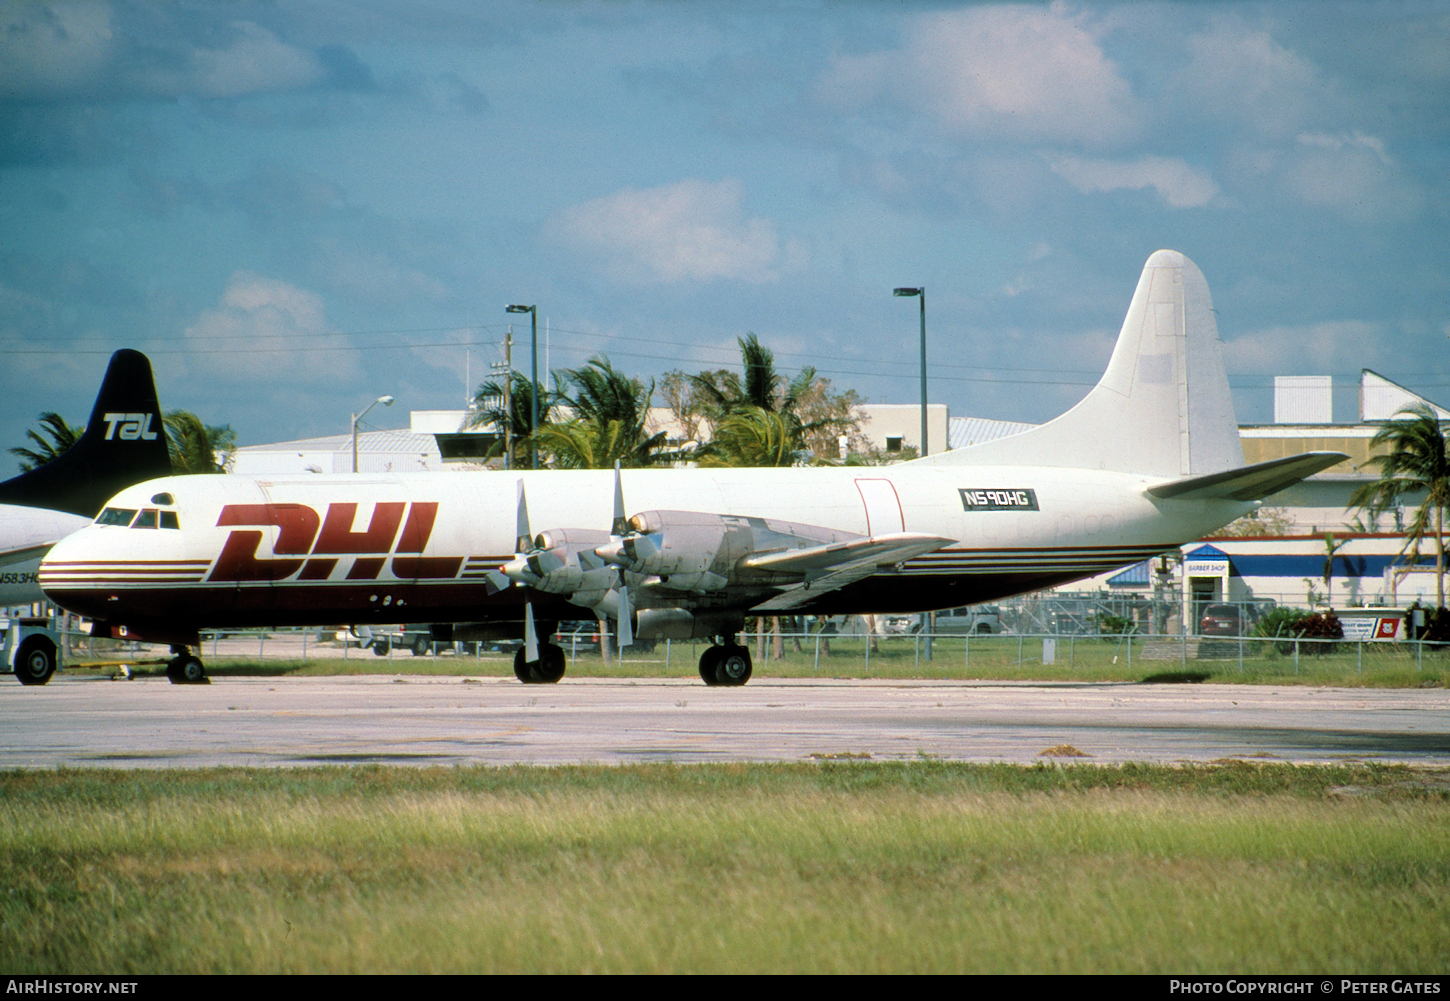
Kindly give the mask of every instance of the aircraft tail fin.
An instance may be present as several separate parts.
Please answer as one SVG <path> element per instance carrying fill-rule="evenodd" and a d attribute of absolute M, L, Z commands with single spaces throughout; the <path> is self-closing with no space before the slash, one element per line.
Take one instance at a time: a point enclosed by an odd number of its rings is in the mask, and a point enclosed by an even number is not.
<path fill-rule="evenodd" d="M 160 409 L 149 359 L 138 351 L 123 349 L 113 353 L 84 433 L 72 448 L 45 465 L 0 484 L 0 503 L 57 510 L 90 518 L 98 514 L 111 496 L 128 486 L 149 479 L 171 475 L 172 468 Z"/>
<path fill-rule="evenodd" d="M 1105 374 L 1091 392 L 1072 409 L 1048 423 L 1019 434 L 923 458 L 918 462 L 951 465 L 1018 464 L 1063 467 L 1083 467 L 1167 477 L 1202 476 L 1243 466 L 1243 456 L 1208 287 L 1200 270 L 1183 254 L 1161 249 L 1147 260 Z"/>

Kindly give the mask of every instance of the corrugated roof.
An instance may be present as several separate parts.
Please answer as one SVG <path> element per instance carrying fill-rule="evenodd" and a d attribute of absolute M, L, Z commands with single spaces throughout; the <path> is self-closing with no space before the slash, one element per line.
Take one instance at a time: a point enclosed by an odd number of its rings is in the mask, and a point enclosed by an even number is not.
<path fill-rule="evenodd" d="M 951 418 L 949 422 L 949 448 L 955 449 L 982 442 L 1010 436 L 1032 429 L 1038 425 L 1027 423 L 993 420 L 981 418 Z"/>
<path fill-rule="evenodd" d="M 416 433 L 406 430 L 359 431 L 358 440 L 358 453 L 409 453 L 438 452 L 436 440 L 432 434 Z M 276 443 L 239 447 L 236 452 L 247 453 L 347 451 L 350 455 L 352 444 L 352 434 L 340 434 Z"/>

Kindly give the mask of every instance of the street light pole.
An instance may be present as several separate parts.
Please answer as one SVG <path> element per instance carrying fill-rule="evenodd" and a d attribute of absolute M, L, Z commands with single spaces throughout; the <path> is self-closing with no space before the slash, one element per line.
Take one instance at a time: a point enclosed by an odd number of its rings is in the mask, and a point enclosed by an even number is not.
<path fill-rule="evenodd" d="M 928 405 L 925 314 L 925 287 L 916 288 L 895 288 L 893 294 L 899 297 L 918 297 L 920 305 L 920 400 L 921 414 L 920 447 L 919 456 L 928 455 L 928 422 L 927 409 Z"/>
<path fill-rule="evenodd" d="M 893 289 L 893 294 L 898 297 L 919 297 L 920 311 L 920 441 L 919 456 L 926 456 L 928 452 L 928 409 L 926 348 L 925 307 L 925 287 L 903 287 Z M 933 613 L 923 613 L 920 617 L 920 626 L 925 638 L 923 653 L 927 661 L 931 661 L 933 656 L 933 643 L 934 617 Z"/>
<path fill-rule="evenodd" d="M 532 333 L 531 344 L 531 412 L 530 437 L 530 460 L 532 469 L 538 469 L 537 445 L 533 436 L 538 426 L 538 406 L 539 388 L 538 377 L 537 308 L 536 304 L 527 306 L 521 305 L 506 305 L 506 313 L 530 313 Z"/>
<path fill-rule="evenodd" d="M 385 395 L 379 397 L 370 404 L 359 414 L 353 414 L 351 423 L 352 441 L 352 472 L 358 473 L 358 425 L 361 419 L 375 406 L 379 403 L 390 407 L 394 401 L 394 397 L 390 395 Z"/>

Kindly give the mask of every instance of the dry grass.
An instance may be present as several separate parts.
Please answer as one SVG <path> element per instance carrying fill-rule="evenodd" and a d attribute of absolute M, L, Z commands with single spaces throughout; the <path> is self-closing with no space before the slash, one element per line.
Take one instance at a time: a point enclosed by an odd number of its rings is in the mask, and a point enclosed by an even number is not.
<path fill-rule="evenodd" d="M 339 769 L 165 773 L 59 772 L 0 775 L 0 967 L 20 972 L 1288 972 L 1448 972 L 1450 959 L 1450 775 L 1395 769 L 1310 769 L 1236 764 L 1213 769 L 985 766 L 849 764 L 593 769 Z"/>

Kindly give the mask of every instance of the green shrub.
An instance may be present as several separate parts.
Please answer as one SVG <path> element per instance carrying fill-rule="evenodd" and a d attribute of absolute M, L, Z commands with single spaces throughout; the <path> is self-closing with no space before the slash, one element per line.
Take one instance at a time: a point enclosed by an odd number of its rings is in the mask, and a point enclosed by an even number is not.
<path fill-rule="evenodd" d="M 1096 624 L 1099 633 L 1105 636 L 1117 636 L 1128 633 L 1132 630 L 1134 624 L 1131 618 L 1116 615 L 1106 612 L 1098 612 L 1096 619 Z"/>
<path fill-rule="evenodd" d="M 1274 646 L 1281 655 L 1293 653 L 1297 645 L 1302 653 L 1319 655 L 1329 653 L 1336 649 L 1337 644 L 1326 642 L 1295 644 L 1296 639 L 1327 640 L 1343 639 L 1343 629 L 1338 617 L 1331 611 L 1313 613 L 1290 607 L 1277 607 L 1261 617 L 1255 626 L 1252 635 L 1278 640 Z"/>
<path fill-rule="evenodd" d="M 1450 643 L 1450 609 L 1423 605 L 1418 601 L 1407 608 L 1406 629 L 1408 638 L 1423 640 L 1436 643 Z M 1414 624 L 1414 615 L 1416 611 L 1424 611 L 1425 625 L 1417 630 Z"/>

